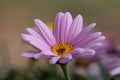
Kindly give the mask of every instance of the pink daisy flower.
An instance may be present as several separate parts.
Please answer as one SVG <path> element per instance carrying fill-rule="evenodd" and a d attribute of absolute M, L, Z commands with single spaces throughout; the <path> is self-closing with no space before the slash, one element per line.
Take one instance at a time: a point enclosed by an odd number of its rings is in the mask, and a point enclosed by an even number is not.
<path fill-rule="evenodd" d="M 28 28 L 25 30 L 29 33 L 25 34 L 21 34 L 22 39 L 29 44 L 37 49 L 37 51 L 31 51 L 23 52 L 22 55 L 24 57 L 32 57 L 37 59 L 42 58 L 47 58 L 51 59 L 48 61 L 52 64 L 58 63 L 63 64 L 65 64 L 69 62 L 74 58 L 79 58 L 89 56 L 91 56 L 95 54 L 95 48 L 101 46 L 101 40 L 105 39 L 105 37 L 100 35 L 103 33 L 99 32 L 90 33 L 91 29 L 95 27 L 95 25 L 97 24 L 93 23 L 84 28 L 83 27 L 83 19 L 81 15 L 76 16 L 74 20 L 69 12 L 64 13 L 60 12 L 59 12 L 56 17 L 54 23 L 53 34 L 44 23 L 44 22 L 40 21 L 42 20 L 36 19 L 34 20 L 36 27 L 34 28 Z"/>
<path fill-rule="evenodd" d="M 117 46 L 108 40 L 104 39 L 106 40 L 103 40 L 102 42 L 104 45 L 99 48 L 96 52 L 96 56 L 95 56 L 97 60 L 99 60 L 103 67 L 104 68 L 105 68 L 107 74 L 109 74 L 111 76 L 115 76 L 120 74 L 120 58 L 119 54 L 120 56 L 120 51 L 119 46 Z"/>

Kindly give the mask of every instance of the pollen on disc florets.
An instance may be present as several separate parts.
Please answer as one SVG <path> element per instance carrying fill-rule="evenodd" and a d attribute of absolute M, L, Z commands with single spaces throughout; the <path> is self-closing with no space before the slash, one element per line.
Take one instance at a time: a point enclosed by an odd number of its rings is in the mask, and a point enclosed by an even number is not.
<path fill-rule="evenodd" d="M 58 43 L 54 45 L 51 49 L 51 51 L 55 54 L 56 54 L 61 57 L 69 53 L 73 48 L 71 44 L 67 43 Z"/>

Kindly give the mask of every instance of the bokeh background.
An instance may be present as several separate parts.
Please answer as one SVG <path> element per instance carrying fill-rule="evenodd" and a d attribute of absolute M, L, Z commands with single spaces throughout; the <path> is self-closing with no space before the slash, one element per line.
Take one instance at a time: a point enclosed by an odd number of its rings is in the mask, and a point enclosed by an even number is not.
<path fill-rule="evenodd" d="M 24 68 L 27 64 L 28 59 L 20 56 L 21 52 L 26 51 L 32 47 L 27 46 L 29 45 L 23 43 L 20 37 L 20 34 L 24 32 L 26 27 L 33 27 L 34 25 L 33 20 L 36 18 L 38 18 L 42 20 L 47 24 L 50 26 L 51 26 L 53 21 L 56 14 L 61 11 L 63 12 L 70 11 L 74 18 L 77 14 L 81 14 L 83 16 L 85 25 L 95 22 L 97 23 L 95 30 L 100 31 L 102 31 L 104 35 L 111 39 L 115 42 L 115 44 L 119 45 L 120 37 L 120 0 L 0 0 L 0 67 L 1 69 L 6 68 Z M 44 60 L 42 63 L 41 61 L 41 66 L 44 65 Z"/>

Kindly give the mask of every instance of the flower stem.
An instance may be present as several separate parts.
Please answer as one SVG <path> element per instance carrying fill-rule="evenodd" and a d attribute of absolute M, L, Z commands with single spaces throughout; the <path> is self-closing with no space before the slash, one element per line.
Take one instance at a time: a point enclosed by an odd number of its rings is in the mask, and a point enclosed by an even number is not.
<path fill-rule="evenodd" d="M 65 80 L 70 80 L 70 76 L 67 68 L 67 64 L 60 64 L 61 67 L 65 77 Z"/>

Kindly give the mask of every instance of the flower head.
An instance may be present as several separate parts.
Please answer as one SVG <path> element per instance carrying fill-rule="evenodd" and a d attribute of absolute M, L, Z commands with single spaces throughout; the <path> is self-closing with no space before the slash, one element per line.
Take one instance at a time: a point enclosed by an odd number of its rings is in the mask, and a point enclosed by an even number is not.
<path fill-rule="evenodd" d="M 120 53 L 120 49 L 118 47 L 120 46 L 117 46 L 114 44 L 115 43 L 108 40 L 103 40 L 103 44 L 105 44 L 99 48 L 96 53 L 96 57 L 95 55 L 96 59 L 97 60 L 102 64 L 103 68 L 105 68 L 107 74 L 109 74 L 111 76 L 115 76 L 119 74 L 120 74 L 120 55 L 119 57 Z"/>
<path fill-rule="evenodd" d="M 48 61 L 52 64 L 54 64 L 57 62 L 63 64 L 67 63 L 73 59 L 73 58 L 77 58 L 94 55 L 95 53 L 95 48 L 99 46 L 101 46 L 101 42 L 99 42 L 105 38 L 104 36 L 101 36 L 101 32 L 98 32 L 90 33 L 91 29 L 95 27 L 95 25 L 97 24 L 93 23 L 84 28 L 83 27 L 83 20 L 81 15 L 76 16 L 74 20 L 69 12 L 64 13 L 60 12 L 59 12 L 56 17 L 54 23 L 53 34 L 48 28 L 41 20 L 37 19 L 34 20 L 36 26 L 33 30 L 33 28 L 28 28 L 26 29 L 28 33 L 29 34 L 21 34 L 22 39 L 29 44 L 37 49 L 37 51 L 30 51 L 24 52 L 23 51 L 22 56 L 27 57 L 33 57 L 37 59 L 40 58 L 47 58 L 51 59 Z"/>

